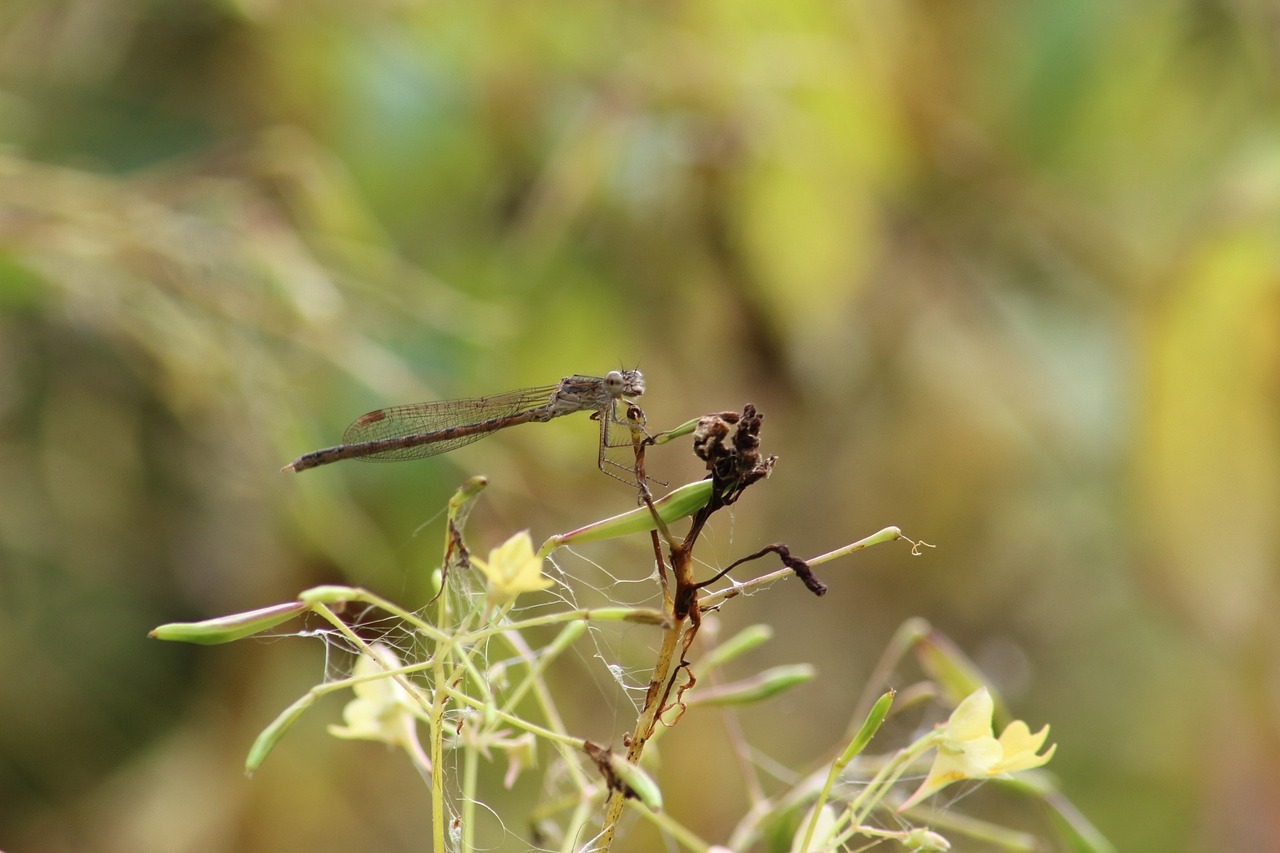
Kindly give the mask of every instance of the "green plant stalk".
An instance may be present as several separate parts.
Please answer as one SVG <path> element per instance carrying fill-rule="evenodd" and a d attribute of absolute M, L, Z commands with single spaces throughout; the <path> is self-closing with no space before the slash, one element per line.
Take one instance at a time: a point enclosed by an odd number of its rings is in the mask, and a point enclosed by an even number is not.
<path fill-rule="evenodd" d="M 694 853 L 711 853 L 711 845 L 691 831 L 688 827 L 677 821 L 666 811 L 656 811 L 636 805 L 634 811 L 669 835 L 686 848 Z"/>
<path fill-rule="evenodd" d="M 659 710 L 657 701 L 662 687 L 670 676 L 675 653 L 683 625 L 676 625 L 667 631 L 651 679 L 648 700 L 637 724 L 628 753 L 628 760 L 637 761 L 652 730 Z M 888 527 L 860 540 L 806 562 L 811 565 L 819 564 L 870 546 L 903 538 L 899 527 Z M 790 568 L 781 569 L 717 593 L 707 594 L 700 599 L 700 604 L 726 599 L 794 574 Z M 624 805 L 621 795 L 613 792 L 606 806 L 605 828 L 601 838 L 601 849 L 608 850 Z M 658 528 L 657 522 L 649 518 L 650 530 Z"/>
<path fill-rule="evenodd" d="M 490 710 L 495 718 L 554 743 L 565 744 L 580 752 L 585 742 L 583 738 L 570 736 L 553 730 L 508 712 L 495 708 Z M 466 706 L 482 711 L 487 710 L 483 702 L 456 688 L 445 685 L 440 693 Z"/>
<path fill-rule="evenodd" d="M 438 643 L 448 642 L 449 636 L 439 627 L 440 623 L 434 624 L 382 597 L 363 588 L 332 585 L 312 587 L 299 595 L 299 600 L 314 606 L 318 604 L 326 605 L 343 602 L 356 602 L 372 605 L 406 623 L 425 636 Z"/>
<path fill-rule="evenodd" d="M 445 830 L 444 786 L 443 769 L 443 717 L 448 695 L 441 687 L 444 683 L 444 669 L 441 655 L 435 655 L 433 671 L 436 679 L 435 683 L 436 687 L 429 715 L 428 726 L 432 781 L 431 788 L 433 842 L 434 853 L 447 853 Z"/>
<path fill-rule="evenodd" d="M 557 635 L 553 641 L 542 649 L 541 653 L 535 654 L 517 630 L 509 630 L 502 635 L 512 647 L 528 664 L 528 672 L 514 688 L 508 692 L 502 707 L 509 712 L 516 707 L 530 689 L 534 689 L 541 680 L 548 666 L 571 645 L 585 633 L 586 625 L 582 622 L 569 622 Z M 551 709 L 544 708 L 544 713 Z"/>
<path fill-rule="evenodd" d="M 433 845 L 433 853 L 448 853 L 445 830 L 446 820 L 444 796 L 443 757 L 444 717 L 448 701 L 448 695 L 444 688 L 447 676 L 445 662 L 446 654 L 452 654 L 452 638 L 442 633 L 442 638 L 431 657 L 433 685 L 432 701 L 427 720 L 431 775 L 431 798 Z M 437 624 L 442 627 L 447 625 L 450 619 L 448 603 L 449 597 L 443 590 L 436 600 Z"/>
<path fill-rule="evenodd" d="M 562 846 L 563 853 L 572 853 L 575 839 L 586 836 L 586 832 L 595 811 L 593 802 L 585 798 L 579 798 L 578 803 L 574 809 L 571 817 L 567 822 L 564 842 Z"/>
<path fill-rule="evenodd" d="M 462 832 L 459 850 L 463 853 L 471 853 L 474 849 L 476 795 L 478 784 L 478 749 L 468 746 L 464 751 L 460 814 Z"/>
<path fill-rule="evenodd" d="M 314 686 L 278 715 L 256 738 L 246 759 L 245 772 L 251 773 L 257 770 L 276 743 L 281 739 L 293 722 L 320 699 L 329 694 L 347 690 L 358 684 L 387 677 L 400 678 L 407 674 L 427 668 L 430 663 L 422 663 L 389 672 L 381 672 L 363 676 L 355 676 Z"/>
<path fill-rule="evenodd" d="M 588 827 L 596 805 L 601 799 L 598 793 L 602 786 L 596 785 L 592 791 L 582 787 L 575 793 L 567 792 L 549 799 L 540 800 L 533 805 L 528 814 L 527 823 L 535 827 L 540 821 L 572 809 L 572 814 L 567 823 L 560 850 L 564 853 L 574 853 L 576 839 L 584 838 L 589 835 Z"/>
<path fill-rule="evenodd" d="M 477 641 L 501 634 L 509 630 L 523 631 L 529 628 L 574 621 L 620 621 L 664 625 L 670 621 L 668 617 L 659 611 L 645 608 L 615 607 L 606 608 L 581 609 L 556 613 L 500 624 L 495 624 L 477 630 L 468 634 L 469 639 Z"/>
<path fill-rule="evenodd" d="M 587 753 L 594 760 L 601 756 L 608 766 L 613 778 L 626 790 L 628 800 L 637 800 L 651 812 L 662 812 L 661 790 L 650 776 L 640 767 L 609 751 L 600 756 L 598 747 L 594 752 L 589 744 Z"/>
<path fill-rule="evenodd" d="M 459 669 L 465 672 L 477 691 L 481 693 L 486 707 L 491 706 L 495 703 L 490 683 L 476 664 L 475 658 L 481 654 L 483 645 L 475 640 L 474 635 L 468 633 L 458 635 L 452 647 L 454 664 L 452 672 L 456 673 Z M 492 622 L 488 618 L 492 605 L 486 602 L 481 621 L 486 624 L 500 623 L 514 602 L 504 604 Z M 486 715 L 484 720 L 488 723 L 490 718 Z"/>
<path fill-rule="evenodd" d="M 900 528 L 894 526 L 890 526 L 855 542 L 806 561 L 812 567 L 855 552 L 877 544 L 894 541 L 904 538 Z"/>
<path fill-rule="evenodd" d="M 816 669 L 810 664 L 786 664 L 763 670 L 752 676 L 732 682 L 713 685 L 701 690 L 690 699 L 685 700 L 687 706 L 717 706 L 722 707 L 757 703 L 772 697 L 797 685 L 812 680 L 816 675 Z"/>
<path fill-rule="evenodd" d="M 1031 834 L 1013 829 L 944 809 L 927 809 L 927 824 L 931 829 L 960 834 L 984 843 L 984 847 L 988 845 L 997 847 L 1016 853 L 1033 853 L 1041 848 L 1036 838 Z"/>
<path fill-rule="evenodd" d="M 721 665 L 748 653 L 773 637 L 773 630 L 769 625 L 758 624 L 743 629 L 732 637 L 714 647 L 691 671 L 699 683 L 710 677 Z M 725 702 L 718 703 L 714 701 L 716 693 L 723 694 L 722 688 L 727 689 L 732 685 L 719 685 L 701 689 L 685 702 L 687 708 L 702 705 L 730 704 Z M 659 725 L 655 727 L 650 726 L 652 733 L 649 738 L 650 745 L 662 737 L 668 730 L 666 726 Z M 712 700 L 705 700 L 702 694 L 712 693 Z"/>
<path fill-rule="evenodd" d="M 506 626 L 500 625 L 515 602 L 511 600 L 492 613 L 492 605 L 486 601 L 481 622 L 492 622 L 497 626 L 475 632 L 453 634 L 448 645 L 448 669 L 442 664 L 435 671 L 435 699 L 432 710 L 430 728 L 432 748 L 433 798 L 433 821 L 441 821 L 441 833 L 445 819 L 443 796 L 436 796 L 442 784 L 440 780 L 444 733 L 444 719 L 450 700 L 462 703 L 478 711 L 486 726 L 496 717 L 552 740 L 558 737 L 568 739 L 565 735 L 540 727 L 497 708 L 491 687 L 476 663 L 476 657 L 482 653 L 483 644 L 476 641 L 477 637 L 501 632 Z M 478 755 L 473 747 L 464 750 L 464 763 L 461 812 L 463 826 L 460 850 L 474 851 L 474 834 Z M 465 673 L 469 681 L 483 695 L 480 699 L 451 685 L 457 680 L 460 671 Z M 448 610 L 443 603 L 445 596 L 441 596 L 441 615 L 446 618 Z M 455 631 L 462 633 L 469 618 L 460 622 Z M 434 657 L 441 662 L 446 656 L 441 649 Z"/>
<path fill-rule="evenodd" d="M 400 678 L 413 672 L 425 669 L 432 664 L 425 662 L 389 672 L 382 672 L 361 676 L 355 676 L 314 686 L 282 712 L 259 734 L 251 748 L 246 761 L 246 772 L 251 773 L 260 767 L 269 752 L 298 717 L 324 696 L 349 689 L 358 684 L 387 677 Z"/>
<path fill-rule="evenodd" d="M 767 624 L 756 624 L 743 629 L 728 639 L 715 645 L 704 658 L 699 667 L 699 674 L 707 674 L 722 664 L 749 652 L 772 639 L 775 630 Z"/>
<path fill-rule="evenodd" d="M 652 443 L 656 445 L 664 444 L 676 439 L 693 433 L 696 429 L 701 417 L 691 419 L 680 425 L 671 429 L 655 434 L 652 439 Z"/>
<path fill-rule="evenodd" d="M 435 853 L 448 853 L 445 829 L 447 819 L 444 798 L 443 762 L 445 717 L 453 693 L 448 686 L 458 667 L 468 668 L 470 654 L 458 654 L 458 642 L 468 618 L 455 625 L 448 592 L 443 586 L 435 601 L 435 625 L 430 625 L 423 620 L 410 619 L 410 624 L 420 624 L 424 635 L 436 641 L 437 647 L 432 655 L 433 697 L 427 720 L 430 746 L 433 847 Z M 457 567 L 449 563 L 454 533 L 460 538 L 475 498 L 487 482 L 482 478 L 472 478 L 464 483 L 449 501 L 449 531 L 441 564 L 444 572 Z M 464 810 L 474 801 L 473 790 L 464 797 Z M 472 831 L 473 819 L 464 819 L 464 834 Z M 468 834 L 462 840 L 469 851 L 474 838 Z M 484 684 L 478 673 L 471 671 L 477 684 Z"/>
<path fill-rule="evenodd" d="M 553 700 L 548 691 L 545 682 L 540 678 L 533 678 L 532 674 L 521 684 L 500 710 L 512 715 L 520 697 L 514 694 L 522 694 L 521 688 L 529 684 L 539 708 L 548 726 L 568 740 L 569 736 Z M 561 755 L 575 786 L 580 790 L 585 790 L 591 783 L 580 761 L 578 750 L 565 743 L 552 741 L 552 745 Z M 510 645 L 526 660 L 535 658 L 533 651 L 518 632 L 509 632 L 505 637 Z M 586 629 L 584 623 L 576 622 L 566 626 L 553 644 L 563 644 L 565 648 L 574 638 L 572 634 Z M 557 649 L 541 656 L 538 662 L 539 674 L 551 660 L 561 652 Z"/>
<path fill-rule="evenodd" d="M 1040 793 L 1041 799 L 1050 810 L 1051 817 L 1065 838 L 1068 849 L 1082 853 L 1116 853 L 1116 848 L 1059 790 L 1047 790 Z"/>
<path fill-rule="evenodd" d="M 937 745 L 943 736 L 941 730 L 935 730 L 924 735 L 914 743 L 898 751 L 890 761 L 886 763 L 847 808 L 854 828 L 865 822 L 871 811 L 887 792 L 915 762 L 929 750 Z"/>
<path fill-rule="evenodd" d="M 862 717 L 864 708 L 869 709 L 875 686 L 885 684 L 889 679 L 901 660 L 913 646 L 917 640 L 931 630 L 929 623 L 921 617 L 908 618 L 897 630 L 881 654 L 873 671 L 867 680 L 867 685 L 856 704 L 848 728 L 849 733 L 854 731 Z"/>
<path fill-rule="evenodd" d="M 699 601 L 704 606 L 723 601 L 771 584 L 776 581 L 794 576 L 794 572 L 789 568 L 784 567 L 741 583 L 735 582 L 730 587 L 700 596 Z M 877 544 L 894 541 L 903 537 L 898 527 L 887 527 L 876 533 L 841 548 L 805 561 L 811 567 Z"/>
<path fill-rule="evenodd" d="M 297 718 L 314 704 L 322 694 L 316 688 L 312 688 L 283 711 L 259 733 L 251 747 L 245 761 L 245 772 L 249 776 L 258 769 L 274 746 Z"/>
<path fill-rule="evenodd" d="M 434 664 L 429 661 L 401 668 L 391 673 L 382 672 L 361 676 L 354 676 L 313 687 L 273 720 L 257 737 L 246 760 L 246 772 L 252 772 L 258 768 L 274 746 L 298 717 L 320 698 L 331 693 L 349 689 L 357 684 L 386 677 L 393 677 L 406 689 L 413 693 L 413 687 L 403 678 L 408 674 L 426 669 Z M 352 645 L 367 653 L 371 651 L 367 643 L 355 633 L 324 604 L 312 604 L 311 610 L 329 621 Z"/>
<path fill-rule="evenodd" d="M 396 680 L 399 685 L 411 695 L 416 695 L 415 687 L 405 679 L 407 675 L 432 668 L 439 655 L 434 652 L 428 660 L 401 667 L 393 671 L 386 671 L 365 676 L 352 677 L 323 686 L 331 687 L 337 685 L 350 688 L 356 684 L 388 676 Z M 315 605 L 314 611 L 335 626 L 346 639 L 366 654 L 373 654 L 369 645 L 332 611 L 326 605 Z"/>
<path fill-rule="evenodd" d="M 677 647 L 686 627 L 682 622 L 674 624 L 664 632 L 663 642 L 658 654 L 647 691 L 645 705 L 633 731 L 626 760 L 638 764 L 651 732 L 655 727 L 663 688 L 671 674 Z M 626 800 L 620 792 L 612 791 L 606 803 L 604 825 L 600 839 L 600 850 L 605 851 L 610 849 Z"/>
<path fill-rule="evenodd" d="M 812 808 L 812 816 L 807 827 L 805 835 L 799 848 L 799 853 L 807 853 L 819 820 L 820 811 L 830 797 L 831 790 L 839 776 L 852 760 L 856 756 L 862 752 L 883 723 L 892 704 L 894 693 L 892 690 L 882 695 L 864 721 L 862 726 L 841 755 L 833 762 L 824 784 Z"/>

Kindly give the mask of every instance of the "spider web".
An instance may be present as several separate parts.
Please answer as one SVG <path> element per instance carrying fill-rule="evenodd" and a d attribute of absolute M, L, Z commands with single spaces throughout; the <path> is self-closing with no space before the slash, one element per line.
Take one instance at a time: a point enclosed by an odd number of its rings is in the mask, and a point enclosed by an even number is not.
<path fill-rule="evenodd" d="M 585 632 L 544 672 L 545 687 L 568 734 L 621 750 L 623 738 L 631 733 L 642 710 L 663 631 L 659 625 L 587 619 Z M 564 811 L 530 818 L 539 803 L 568 803 L 566 811 L 586 795 L 581 782 L 587 777 L 601 796 L 600 772 L 578 751 L 560 751 L 539 740 L 537 766 L 523 772 L 510 793 L 502 788 L 505 758 L 494 753 L 490 763 L 481 760 L 479 773 L 490 781 L 479 786 L 474 808 L 474 838 L 480 849 L 560 849 L 564 844 Z M 568 612 L 625 607 L 663 611 L 663 599 L 649 537 L 639 537 L 557 550 L 544 562 L 543 573 L 554 585 L 545 591 L 521 595 L 506 619 L 511 624 Z M 479 671 L 498 703 L 535 661 L 540 650 L 570 623 L 559 621 L 520 632 L 529 649 L 521 650 L 494 633 L 480 639 L 472 649 Z M 403 665 L 421 662 L 434 648 L 414 626 L 374 605 L 350 603 L 339 615 L 364 644 L 380 643 L 393 650 Z M 445 720 L 446 746 L 443 765 L 450 832 L 461 815 L 464 774 L 463 750 L 455 748 L 460 734 L 482 724 L 474 711 L 452 702 Z M 329 683 L 348 678 L 362 648 L 333 626 L 320 624 L 298 635 L 319 639 L 324 647 L 323 682 Z M 477 568 L 456 566 L 449 571 L 443 589 L 455 622 L 464 615 L 485 611 L 485 577 Z M 572 849 L 592 849 L 591 833 L 598 831 L 598 823 L 579 828 Z M 498 542 L 474 534 L 466 540 L 473 553 L 482 554 Z M 433 624 L 440 602 L 420 606 L 415 615 Z M 704 536 L 704 551 L 715 551 L 714 531 Z M 410 678 L 428 691 L 432 688 L 425 673 Z M 700 562 L 699 575 L 710 577 L 716 569 Z M 592 810 L 599 816 L 599 801 Z"/>
<path fill-rule="evenodd" d="M 585 633 L 549 668 L 544 681 L 569 734 L 619 748 L 623 735 L 630 733 L 643 706 L 654 656 L 661 642 L 661 627 L 649 624 L 587 620 Z M 643 540 L 633 546 L 608 544 L 582 549 L 561 548 L 544 563 L 544 575 L 554 583 L 547 591 L 520 596 L 506 621 L 516 623 L 569 611 L 624 607 L 663 608 L 651 547 Z M 475 837 L 481 849 L 558 849 L 564 841 L 556 814 L 535 822 L 522 818 L 528 809 L 509 806 L 502 785 L 482 784 L 474 807 Z M 582 775 L 601 785 L 597 769 L 581 754 L 565 755 L 539 741 L 537 765 L 516 781 L 514 800 L 532 804 L 580 797 Z M 372 604 L 351 602 L 336 610 L 344 623 L 362 643 L 388 646 L 405 666 L 425 660 L 434 647 L 412 625 Z M 498 700 L 567 623 L 563 621 L 522 631 L 533 658 L 491 634 L 473 647 L 479 668 Z M 328 685 L 350 677 L 363 648 L 340 629 L 313 617 L 308 627 L 290 635 L 319 641 L 324 649 L 321 682 Z M 453 703 L 445 716 L 446 746 L 442 771 L 446 782 L 449 831 L 454 828 L 462 806 L 463 775 L 462 750 L 454 748 L 459 732 L 480 723 L 474 711 Z M 485 610 L 485 578 L 477 568 L 455 567 L 448 573 L 443 592 L 455 617 Z M 494 754 L 491 766 L 482 759 L 480 772 L 501 781 L 506 759 Z M 316 710 L 335 724 L 343 722 L 329 700 Z M 415 612 L 418 617 L 433 623 L 438 604 L 432 601 Z M 429 691 L 432 687 L 424 674 L 408 678 Z M 468 544 L 481 554 L 490 543 L 479 544 L 474 536 Z M 590 849 L 589 838 L 579 838 L 573 849 Z M 355 697 L 347 692 L 337 696 L 343 704 Z M 419 726 L 420 734 L 426 744 L 426 726 Z"/>

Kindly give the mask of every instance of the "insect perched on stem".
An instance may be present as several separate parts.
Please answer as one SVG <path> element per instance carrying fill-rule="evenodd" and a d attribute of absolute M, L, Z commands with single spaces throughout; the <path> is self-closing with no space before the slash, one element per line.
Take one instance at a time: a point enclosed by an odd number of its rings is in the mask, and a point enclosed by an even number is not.
<path fill-rule="evenodd" d="M 342 444 L 301 455 L 281 470 L 298 472 L 345 459 L 369 461 L 397 461 L 424 458 L 454 450 L 507 427 L 530 422 L 543 422 L 580 411 L 590 411 L 601 427 L 597 465 L 604 472 L 611 424 L 624 424 L 615 411 L 618 401 L 643 395 L 646 386 L 640 370 L 611 371 L 603 377 L 577 375 L 566 377 L 556 384 L 479 397 L 402 405 L 375 410 L 359 417 L 345 431 Z"/>

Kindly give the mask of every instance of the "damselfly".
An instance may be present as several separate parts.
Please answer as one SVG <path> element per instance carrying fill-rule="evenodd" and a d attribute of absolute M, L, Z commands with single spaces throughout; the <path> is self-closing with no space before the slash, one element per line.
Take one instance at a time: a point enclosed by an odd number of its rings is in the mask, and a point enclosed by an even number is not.
<path fill-rule="evenodd" d="M 349 458 L 371 461 L 394 461 L 424 458 L 456 449 L 507 427 L 529 422 L 545 422 L 573 412 L 591 411 L 600 424 L 598 466 L 605 471 L 610 425 L 626 423 L 615 412 L 617 401 L 644 394 L 644 377 L 638 370 L 611 371 L 604 377 L 572 375 L 554 385 L 518 390 L 490 396 L 395 406 L 372 411 L 356 419 L 345 431 L 342 444 L 301 455 L 281 470 L 297 472 Z"/>

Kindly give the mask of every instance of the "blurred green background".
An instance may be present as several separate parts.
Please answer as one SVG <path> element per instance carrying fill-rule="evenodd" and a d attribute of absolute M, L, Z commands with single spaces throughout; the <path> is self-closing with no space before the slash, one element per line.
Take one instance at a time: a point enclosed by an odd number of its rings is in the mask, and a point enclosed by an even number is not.
<path fill-rule="evenodd" d="M 631 507 L 632 493 L 593 469 L 594 426 L 581 417 L 518 430 L 430 462 L 278 473 L 284 461 L 337 440 L 354 415 L 385 404 L 490 392 L 638 364 L 649 381 L 643 407 L 655 427 L 752 401 L 766 413 L 765 448 L 781 457 L 775 475 L 718 520 L 699 556 L 722 565 L 773 540 L 812 556 L 891 524 L 939 546 L 918 559 L 886 546 L 824 568 L 826 599 L 788 583 L 725 608 L 724 631 L 765 620 L 779 638 L 748 667 L 811 659 L 819 681 L 745 716 L 750 737 L 771 760 L 803 769 L 838 737 L 880 651 L 903 619 L 923 615 L 977 659 L 1032 728 L 1050 722 L 1062 789 L 1122 851 L 1280 850 L 1280 673 L 1276 622 L 1280 479 L 1280 11 L 1268 0 L 1162 2 L 552 2 L 8 0 L 0 17 L 0 848 L 19 851 L 260 851 L 421 850 L 428 845 L 427 795 L 403 758 L 378 746 L 328 739 L 340 702 L 315 708 L 251 780 L 240 769 L 255 732 L 325 672 L 325 647 L 305 638 L 191 649 L 145 639 L 153 625 L 272 604 L 318 582 L 356 583 L 416 603 L 441 545 L 439 510 L 463 476 L 491 477 L 470 529 L 479 549 L 528 526 L 536 539 Z M 670 811 L 716 841 L 744 810 L 743 791 L 713 713 L 667 733 L 661 775 Z M 619 578 L 639 580 L 650 571 L 643 541 L 581 551 Z M 631 720 L 628 708 L 579 718 L 582 734 L 617 743 Z M 685 448 L 653 453 L 650 472 L 675 484 L 698 475 Z M 602 665 L 586 646 L 563 678 L 593 695 Z M 523 816 L 510 814 L 506 849 L 519 849 Z M 657 849 L 641 830 L 633 849 Z"/>

